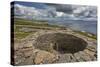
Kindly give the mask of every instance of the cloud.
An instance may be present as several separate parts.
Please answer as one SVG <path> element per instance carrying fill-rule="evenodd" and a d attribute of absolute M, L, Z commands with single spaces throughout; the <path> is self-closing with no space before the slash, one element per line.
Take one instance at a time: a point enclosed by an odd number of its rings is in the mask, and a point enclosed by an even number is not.
<path fill-rule="evenodd" d="M 27 17 L 34 18 L 40 18 L 53 17 L 56 15 L 56 9 L 52 7 L 48 7 L 44 9 L 40 9 L 33 7 L 29 7 L 17 4 L 14 5 L 14 10 L 15 16 L 20 16 L 18 15 L 26 17 L 25 16 Z"/>
<path fill-rule="evenodd" d="M 48 5 L 56 8 L 57 11 L 62 12 L 68 13 L 72 13 L 73 9 L 71 5 L 63 4 L 46 4 Z"/>
<path fill-rule="evenodd" d="M 97 20 L 97 7 L 96 6 L 92 6 L 80 5 L 72 5 L 66 4 L 68 5 L 64 4 L 47 4 L 47 5 L 55 7 L 57 11 L 57 15 L 58 15 L 60 18 L 61 16 L 59 16 L 59 15 L 63 14 L 62 15 L 62 17 L 66 17 L 65 16 L 68 18 L 69 15 L 69 18 L 72 18 L 72 20 L 87 20 L 85 19 L 90 20 L 90 19 L 93 20 Z M 59 13 L 59 14 L 58 14 L 58 13 Z"/>
<path fill-rule="evenodd" d="M 97 19 L 97 7 L 93 6 L 83 6 L 75 5 L 77 6 L 73 5 L 69 5 L 57 4 L 45 4 L 45 8 L 43 9 L 37 8 L 32 6 L 32 7 L 22 5 L 18 4 L 15 4 L 14 6 L 14 10 L 15 16 L 24 18 L 37 19 L 50 19 L 48 20 L 53 19 L 55 18 L 57 21 L 57 17 L 59 20 L 60 18 L 63 19 L 63 18 L 67 20 L 70 20 L 68 19 L 73 20 L 83 20 L 92 21 L 96 21 Z"/>
<path fill-rule="evenodd" d="M 97 9 L 96 11 L 95 6 L 94 8 L 89 6 L 82 6 L 84 7 L 79 7 L 74 10 L 73 9 L 73 14 L 75 14 L 79 16 L 92 17 L 96 17 L 97 13 Z"/>

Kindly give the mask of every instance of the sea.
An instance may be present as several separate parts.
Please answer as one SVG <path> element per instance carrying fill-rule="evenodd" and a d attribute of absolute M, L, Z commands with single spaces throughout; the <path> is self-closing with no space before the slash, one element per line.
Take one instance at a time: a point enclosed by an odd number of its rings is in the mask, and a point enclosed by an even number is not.
<path fill-rule="evenodd" d="M 97 35 L 97 21 L 89 21 L 77 20 L 73 20 L 59 21 L 55 21 L 51 20 L 53 21 L 49 21 L 48 20 L 49 24 L 53 24 L 62 25 L 66 27 L 70 28 L 74 30 L 87 32 L 90 33 Z"/>

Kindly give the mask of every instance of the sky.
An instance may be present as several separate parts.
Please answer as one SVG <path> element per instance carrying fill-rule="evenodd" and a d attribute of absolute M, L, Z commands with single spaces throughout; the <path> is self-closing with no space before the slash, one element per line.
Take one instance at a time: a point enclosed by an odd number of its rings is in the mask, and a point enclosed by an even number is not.
<path fill-rule="evenodd" d="M 27 2 L 15 1 L 14 4 L 14 10 L 15 16 L 17 16 L 23 18 L 29 18 L 34 19 L 32 18 L 39 19 L 46 19 L 50 20 L 57 19 L 55 20 L 59 19 L 74 20 L 86 20 L 91 21 L 89 20 L 96 21 L 97 19 L 97 7 L 95 6 L 79 5 L 64 4 L 58 4 L 44 3 L 29 2 Z"/>

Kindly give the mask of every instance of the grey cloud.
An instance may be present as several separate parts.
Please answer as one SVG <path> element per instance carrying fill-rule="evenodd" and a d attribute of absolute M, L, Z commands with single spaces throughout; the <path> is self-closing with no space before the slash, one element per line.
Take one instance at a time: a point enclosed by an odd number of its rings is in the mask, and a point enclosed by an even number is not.
<path fill-rule="evenodd" d="M 61 4 L 46 4 L 49 6 L 55 7 L 57 11 L 62 12 L 68 13 L 72 13 L 73 9 L 71 5 Z"/>

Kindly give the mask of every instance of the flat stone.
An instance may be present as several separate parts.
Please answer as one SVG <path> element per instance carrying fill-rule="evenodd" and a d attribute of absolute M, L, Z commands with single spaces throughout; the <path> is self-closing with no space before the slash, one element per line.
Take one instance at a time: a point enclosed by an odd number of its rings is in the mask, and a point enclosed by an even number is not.
<path fill-rule="evenodd" d="M 28 48 L 29 47 L 33 47 L 33 44 L 32 43 L 28 43 L 23 46 L 24 47 Z"/>
<path fill-rule="evenodd" d="M 78 53 L 74 53 L 74 57 L 75 57 L 77 62 L 81 62 L 84 61 L 81 57 L 81 55 L 77 52 Z"/>
<path fill-rule="evenodd" d="M 97 50 L 97 46 L 96 45 L 92 43 L 93 44 L 88 44 L 88 46 L 86 48 L 91 51 L 94 52 L 98 51 Z"/>
<path fill-rule="evenodd" d="M 74 55 L 72 53 L 70 57 L 71 58 L 71 62 L 76 62 L 76 59 Z"/>
<path fill-rule="evenodd" d="M 80 57 L 84 59 L 84 61 L 91 61 L 91 59 L 89 55 L 82 51 L 81 51 L 78 53 L 82 56 Z"/>
<path fill-rule="evenodd" d="M 34 61 L 36 65 L 37 64 L 46 63 L 51 63 L 55 61 L 56 60 L 56 56 L 55 55 L 45 51 L 39 51 L 36 56 Z"/>
<path fill-rule="evenodd" d="M 29 52 L 24 52 L 24 55 L 26 58 L 32 56 L 33 51 L 27 51 Z"/>
<path fill-rule="evenodd" d="M 87 49 L 85 49 L 84 52 L 88 54 L 92 60 L 93 62 L 93 60 L 97 60 L 97 58 L 98 57 L 94 56 L 98 54 L 95 52 L 93 52 Z"/>
<path fill-rule="evenodd" d="M 71 59 L 72 54 L 61 54 L 59 59 L 57 59 L 59 60 L 55 62 L 59 63 L 63 63 L 70 62 L 74 60 L 73 58 Z"/>

